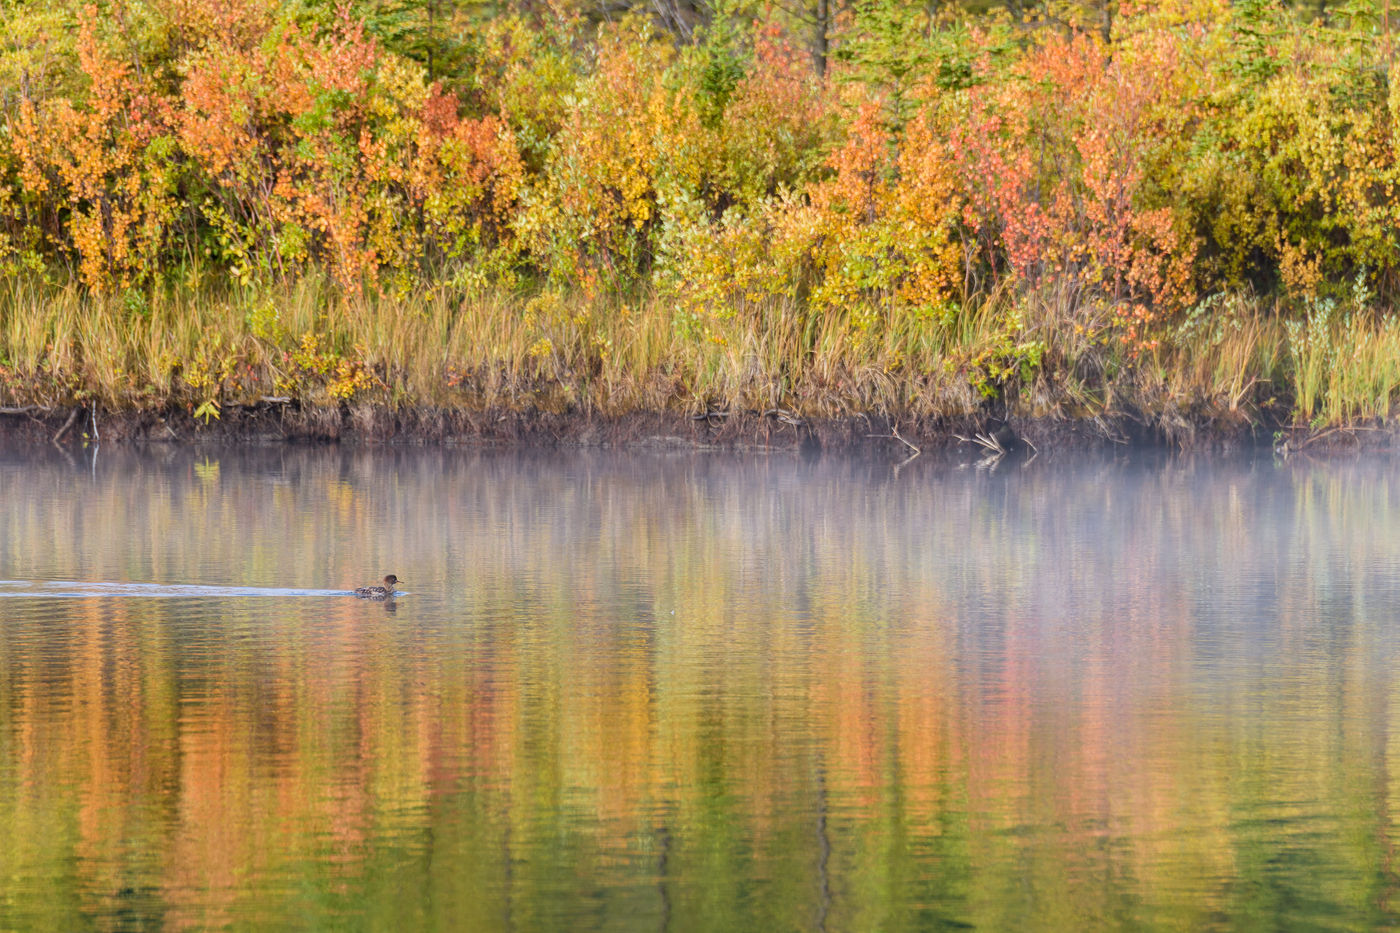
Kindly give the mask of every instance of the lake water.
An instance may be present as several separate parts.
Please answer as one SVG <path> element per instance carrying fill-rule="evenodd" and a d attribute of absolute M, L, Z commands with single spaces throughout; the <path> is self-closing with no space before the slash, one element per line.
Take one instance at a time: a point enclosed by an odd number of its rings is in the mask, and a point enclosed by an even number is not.
<path fill-rule="evenodd" d="M 0 929 L 293 928 L 508 930 L 1360 929 L 1400 925 L 1400 463 L 1040 458 L 991 470 L 922 458 L 907 465 L 780 454 L 483 454 L 437 449 L 0 451 Z M 406 594 L 389 604 L 357 600 L 346 591 L 394 572 Z"/>

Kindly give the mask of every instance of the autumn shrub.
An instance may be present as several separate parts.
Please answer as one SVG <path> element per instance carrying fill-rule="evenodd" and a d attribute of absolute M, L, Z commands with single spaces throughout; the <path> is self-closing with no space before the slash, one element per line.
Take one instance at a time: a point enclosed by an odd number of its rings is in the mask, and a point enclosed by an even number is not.
<path fill-rule="evenodd" d="M 652 280 L 660 290 L 681 300 L 674 324 L 676 340 L 717 339 L 716 321 L 775 300 L 794 302 L 810 288 L 807 234 L 801 230 L 810 185 L 830 175 L 830 144 L 838 137 L 837 116 L 830 94 L 813 75 L 803 53 L 770 27 L 755 32 L 751 54 L 701 46 L 695 59 L 681 61 L 677 76 L 694 87 L 701 132 L 709 136 L 708 146 L 691 146 L 690 157 L 701 171 L 667 189 L 657 236 Z M 716 77 L 716 57 L 728 71 Z"/>
<path fill-rule="evenodd" d="M 175 20 L 153 20 L 163 31 L 138 41 L 99 26 L 96 7 L 81 11 L 74 60 L 82 81 L 23 92 L 8 111 L 0 153 L 0 171 L 9 181 L 0 205 L 5 251 L 12 265 L 18 256 L 72 263 L 89 289 L 120 290 L 176 268 L 209 265 L 244 283 L 327 268 L 348 288 L 372 286 L 384 275 L 401 284 L 448 265 L 472 263 L 480 275 L 507 274 L 513 263 L 513 222 L 524 170 L 512 131 L 497 114 L 469 117 L 455 96 L 428 82 L 418 64 L 383 52 L 359 22 L 344 17 L 328 24 L 281 14 L 264 0 L 211 4 L 190 1 L 165 5 Z M 152 43 L 179 59 L 148 62 Z"/>
<path fill-rule="evenodd" d="M 462 100 L 469 116 L 499 115 L 510 126 L 527 172 L 536 175 L 542 170 L 557 135 L 571 111 L 577 85 L 585 78 L 588 67 L 576 17 L 552 16 L 542 21 L 507 15 L 490 19 L 479 27 L 477 39 L 479 54 L 470 77 L 471 90 Z"/>
<path fill-rule="evenodd" d="M 313 37 L 286 25 L 275 41 L 247 48 L 209 43 L 187 62 L 179 138 L 197 166 L 205 186 L 203 210 L 211 228 L 213 248 L 240 279 L 265 271 L 287 276 L 314 262 L 327 265 L 347 287 L 374 282 L 382 271 L 410 277 L 438 267 L 443 259 L 489 261 L 494 250 L 510 248 L 509 224 L 523 173 L 511 132 L 497 116 L 462 119 L 456 98 L 425 82 L 422 70 L 382 53 L 358 24 L 343 20 L 329 33 Z"/>
<path fill-rule="evenodd" d="M 973 288 L 1003 277 L 1028 290 L 1050 281 L 1067 282 L 1089 299 L 1111 301 L 1118 310 L 1124 341 L 1135 347 L 1150 346 L 1153 322 L 1184 307 L 1193 297 L 1194 236 L 1170 205 L 1160 173 L 1162 151 L 1170 148 L 1192 116 L 1174 109 L 1190 100 L 1179 93 L 1188 80 L 1172 37 L 1149 33 L 1109 49 L 1097 36 L 1082 34 L 1066 38 L 1049 35 L 1021 58 L 1004 81 L 979 83 L 962 95 L 947 125 L 962 199 L 963 242 L 970 255 L 968 275 Z"/>
<path fill-rule="evenodd" d="M 165 259 L 171 221 L 180 209 L 178 198 L 180 168 L 173 133 L 174 115 L 171 102 L 154 87 L 151 78 L 111 51 L 98 30 L 96 7 L 86 7 L 81 15 L 76 52 L 78 68 L 85 81 L 80 99 L 23 97 L 17 105 L 8 136 L 26 209 L 52 222 L 37 229 L 39 248 L 51 255 L 74 258 L 83 281 L 98 292 L 142 282 Z"/>
<path fill-rule="evenodd" d="M 593 70 L 577 87 L 575 101 L 553 141 L 541 175 L 531 188 L 517 226 L 533 258 L 551 277 L 592 287 L 625 285 L 647 271 L 652 259 L 652 239 L 661 224 L 662 202 L 671 192 L 695 190 L 703 156 L 690 150 L 709 141 L 701 131 L 692 88 L 668 81 L 675 48 L 657 38 L 643 23 L 627 22 L 600 35 Z"/>
<path fill-rule="evenodd" d="M 1201 293 L 1244 288 L 1284 296 L 1284 308 L 1300 307 L 1317 295 L 1346 288 L 1362 272 L 1387 300 L 1393 300 L 1396 288 L 1393 191 L 1395 180 L 1393 83 L 1377 37 L 1379 23 L 1366 17 L 1368 5 L 1356 4 L 1335 10 L 1332 16 L 1305 21 L 1280 5 L 1250 0 L 1231 5 L 1189 31 L 1190 43 L 1177 44 L 1206 56 L 1185 93 L 1196 102 L 1196 116 L 1183 127 L 1186 144 L 1174 148 L 1167 170 L 1173 208 L 1196 235 L 1195 280 Z"/>
<path fill-rule="evenodd" d="M 716 135 L 717 159 L 710 177 L 702 181 L 708 207 L 714 216 L 735 205 L 750 209 L 781 192 L 801 190 L 822 175 L 831 142 L 837 138 L 836 117 L 830 94 L 812 72 L 805 53 L 770 25 L 755 31 L 750 65 L 726 95 L 710 130 Z"/>
<path fill-rule="evenodd" d="M 734 204 L 714 223 L 703 219 L 687 232 L 684 261 L 678 262 L 674 281 L 686 309 L 679 330 L 695 330 L 697 322 L 731 316 L 773 300 L 788 300 L 810 319 L 836 318 L 854 342 L 877 340 L 896 315 L 917 314 L 927 323 L 953 297 L 961 257 L 952 235 L 955 185 L 946 149 L 928 120 L 920 116 L 898 138 L 882 119 L 878 101 L 864 101 L 848 127 L 845 141 L 825 158 L 824 177 L 813 177 L 799 193 L 782 187 L 775 194 Z M 803 326 L 807 343 L 820 328 Z"/>

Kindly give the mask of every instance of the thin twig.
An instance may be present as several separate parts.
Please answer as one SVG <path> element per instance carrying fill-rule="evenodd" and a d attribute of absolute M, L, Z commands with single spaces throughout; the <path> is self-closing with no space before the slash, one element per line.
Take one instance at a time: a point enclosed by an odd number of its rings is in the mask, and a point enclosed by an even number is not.
<path fill-rule="evenodd" d="M 917 452 L 911 454 L 903 460 L 898 463 L 893 465 L 893 474 L 896 478 L 905 466 L 921 455 Z"/>
<path fill-rule="evenodd" d="M 913 456 L 918 456 L 921 452 L 920 448 L 915 445 L 899 434 L 896 424 L 892 426 L 889 434 L 867 434 L 867 438 L 893 439 L 900 442 L 913 452 Z"/>
<path fill-rule="evenodd" d="M 1115 433 L 1100 415 L 1095 415 L 1092 420 L 1106 439 L 1115 444 L 1126 445 L 1129 441 L 1119 434 Z"/>
<path fill-rule="evenodd" d="M 954 437 L 960 441 L 977 444 L 990 452 L 997 458 L 1004 455 L 1008 452 L 993 435 L 978 433 L 971 438 L 955 434 Z"/>
<path fill-rule="evenodd" d="M 52 442 L 56 445 L 61 439 L 70 429 L 77 419 L 79 414 L 83 410 L 80 408 L 74 408 L 63 425 L 53 437 Z"/>
<path fill-rule="evenodd" d="M 1386 429 L 1373 426 L 1338 426 L 1305 438 L 1302 442 L 1292 449 L 1297 451 L 1325 437 L 1342 432 L 1350 434 L 1359 431 L 1381 431 Z"/>
<path fill-rule="evenodd" d="M 1237 410 L 1241 401 L 1245 396 L 1259 381 L 1257 378 L 1250 378 L 1241 388 L 1239 391 L 1230 398 L 1230 411 Z"/>

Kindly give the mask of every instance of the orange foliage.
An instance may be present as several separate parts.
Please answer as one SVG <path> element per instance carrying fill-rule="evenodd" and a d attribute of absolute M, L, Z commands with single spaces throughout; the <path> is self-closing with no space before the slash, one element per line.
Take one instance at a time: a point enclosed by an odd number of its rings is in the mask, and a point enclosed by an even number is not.
<path fill-rule="evenodd" d="M 1161 35 L 1146 36 L 1137 46 L 1110 50 L 1097 38 L 1081 34 L 1067 39 L 1056 36 L 1023 58 L 1015 71 L 1019 80 L 980 87 L 970 93 L 966 109 L 954 119 L 951 134 L 959 176 L 966 182 L 963 220 L 992 269 L 1003 256 L 1008 274 L 1030 288 L 1049 280 L 1074 283 L 1080 290 L 1115 301 L 1129 324 L 1127 335 L 1136 341 L 1140 324 L 1191 301 L 1194 242 L 1163 198 L 1154 207 L 1148 174 L 1155 151 L 1167 143 L 1174 128 L 1161 115 L 1179 78 L 1174 46 Z"/>
<path fill-rule="evenodd" d="M 246 261 L 253 251 L 269 258 L 279 273 L 313 258 L 327 261 L 343 283 L 352 286 L 374 281 L 381 269 L 411 270 L 430 253 L 459 256 L 470 245 L 505 230 L 502 221 L 516 193 L 520 171 L 511 138 L 498 119 L 459 121 L 456 99 L 424 84 L 422 73 L 383 55 L 358 22 L 343 19 L 330 34 L 315 38 L 289 28 L 274 45 L 243 49 L 228 45 L 209 47 L 192 60 L 184 86 L 181 139 L 212 182 L 217 206 L 210 219 L 221 229 L 234 261 Z"/>
<path fill-rule="evenodd" d="M 848 305 L 860 298 L 888 295 L 917 306 L 930 306 L 948 299 L 954 282 L 957 259 L 950 240 L 955 184 L 946 147 L 935 133 L 928 114 L 920 114 L 899 139 L 881 122 L 882 109 L 878 100 L 859 103 L 845 143 L 830 159 L 836 177 L 812 186 L 810 210 L 818 216 L 811 228 L 817 233 L 824 277 L 813 299 L 832 307 Z"/>
<path fill-rule="evenodd" d="M 22 99 L 8 127 L 14 177 L 35 218 L 57 218 L 44 232 L 42 250 L 75 257 L 84 282 L 96 291 L 128 287 L 167 264 L 177 233 L 243 282 L 265 274 L 290 275 L 314 262 L 325 263 L 347 287 L 373 283 L 385 269 L 405 276 L 441 259 L 483 255 L 508 245 L 524 171 L 510 130 L 498 116 L 461 120 L 458 100 L 426 85 L 421 68 L 381 51 L 360 22 L 344 17 L 323 33 L 274 20 L 268 0 L 218 4 L 173 0 L 165 6 L 191 50 L 180 60 L 174 92 L 156 71 L 127 60 L 99 29 L 94 7 L 83 11 L 76 62 L 86 82 L 80 95 Z"/>
<path fill-rule="evenodd" d="M 48 203 L 50 210 L 65 217 L 64 229 L 52 246 L 75 251 L 83 280 L 95 290 L 126 286 L 139 279 L 159 260 L 168 224 L 178 208 L 175 197 L 176 173 L 170 136 L 172 113 L 169 102 L 158 95 L 145 75 L 114 55 L 97 36 L 97 8 L 90 6 L 83 10 L 77 47 L 78 65 L 88 84 L 86 97 L 80 103 L 61 98 L 46 101 L 22 100 L 12 127 L 12 147 L 19 163 L 19 180 L 31 195 Z"/>

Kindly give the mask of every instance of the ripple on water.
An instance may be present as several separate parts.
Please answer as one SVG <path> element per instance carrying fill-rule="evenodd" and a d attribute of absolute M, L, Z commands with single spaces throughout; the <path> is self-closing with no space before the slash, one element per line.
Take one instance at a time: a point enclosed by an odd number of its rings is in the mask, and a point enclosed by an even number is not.
<path fill-rule="evenodd" d="M 246 587 L 90 581 L 28 581 L 0 580 L 0 597 L 94 598 L 105 597 L 185 598 L 194 597 L 261 597 L 340 596 L 353 595 L 353 591 L 341 590 L 290 588 Z"/>

